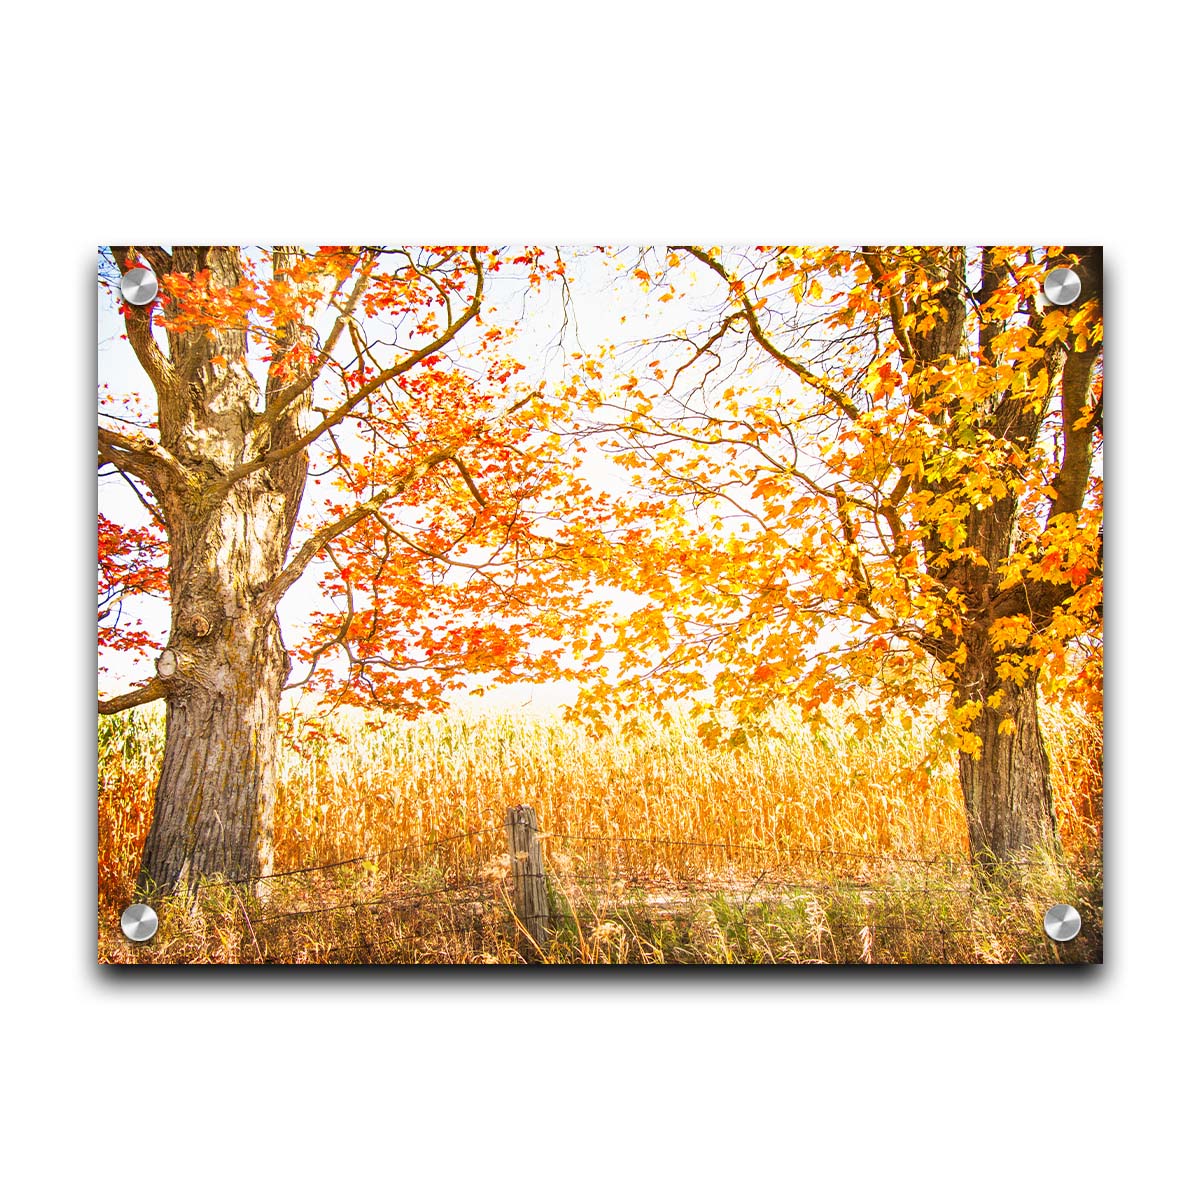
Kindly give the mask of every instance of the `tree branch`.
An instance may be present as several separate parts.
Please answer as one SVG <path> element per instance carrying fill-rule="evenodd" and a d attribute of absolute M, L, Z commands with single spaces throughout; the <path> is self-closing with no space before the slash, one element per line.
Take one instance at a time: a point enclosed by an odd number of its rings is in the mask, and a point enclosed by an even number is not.
<path fill-rule="evenodd" d="M 752 337 L 766 352 L 782 366 L 833 403 L 846 415 L 855 420 L 860 417 L 860 410 L 848 396 L 777 348 L 765 334 L 748 296 L 743 293 L 739 298 L 741 316 L 746 320 Z M 670 246 L 671 250 L 681 250 L 692 255 L 715 272 L 732 288 L 732 282 L 724 266 L 699 247 L 683 246 Z"/>
<path fill-rule="evenodd" d="M 123 472 L 128 471 L 147 483 L 160 501 L 186 490 L 191 482 L 188 472 L 178 460 L 160 444 L 143 435 L 131 436 L 98 425 L 98 458 L 100 464 L 111 464 Z"/>
<path fill-rule="evenodd" d="M 476 271 L 476 288 L 473 298 L 461 316 L 448 325 L 441 335 L 390 368 L 348 398 L 307 434 L 283 446 L 271 450 L 229 471 L 223 478 L 222 487 L 227 490 L 240 479 L 298 452 L 310 445 L 326 432 L 343 421 L 359 404 L 392 379 L 406 372 L 421 361 L 449 344 L 457 335 L 481 311 L 484 285 L 484 275 L 476 247 L 470 247 L 470 256 Z"/>
<path fill-rule="evenodd" d="M 141 307 L 125 305 L 125 322 L 126 334 L 138 360 L 160 396 L 173 391 L 179 384 L 178 376 L 170 360 L 162 351 L 154 340 L 152 329 L 152 304 Z M 161 267 L 170 267 L 171 257 L 164 251 L 151 252 L 151 248 L 111 246 L 118 270 L 124 271 L 127 260 L 140 254 L 155 265 L 156 274 L 163 274 Z"/>
<path fill-rule="evenodd" d="M 1099 398 L 1093 409 L 1091 399 L 1101 347 L 1098 343 L 1085 346 L 1082 351 L 1068 350 L 1063 370 L 1061 403 L 1063 456 L 1052 485 L 1056 494 L 1047 518 L 1047 523 L 1060 514 L 1078 511 L 1082 505 L 1091 472 L 1095 431 L 1101 419 L 1102 405 Z M 1101 256 L 1098 248 L 1088 248 L 1080 253 L 1077 265 L 1082 285 L 1077 304 L 1096 303 L 1096 329 L 1102 319 L 1101 294 Z"/>
<path fill-rule="evenodd" d="M 908 359 L 915 361 L 916 357 L 914 348 L 903 324 L 904 312 L 900 297 L 888 286 L 883 283 L 883 270 L 878 247 L 862 246 L 862 257 L 868 268 L 876 285 L 886 297 L 891 318 L 893 330 L 898 342 Z"/>
<path fill-rule="evenodd" d="M 174 267 L 173 256 L 161 247 L 147 246 L 133 247 L 134 252 L 140 254 L 150 265 L 159 279 L 173 271 Z"/>
<path fill-rule="evenodd" d="M 997 592 L 990 606 L 991 619 L 1016 615 L 1028 616 L 1036 626 L 1049 620 L 1055 609 L 1064 604 L 1079 590 L 1076 586 L 1066 583 L 1054 583 L 1043 579 L 1033 580 L 1022 580 Z M 1087 583 L 1103 573 L 1098 566 L 1089 572 Z"/>
<path fill-rule="evenodd" d="M 360 269 L 360 273 L 345 304 L 338 306 L 339 315 L 318 354 L 316 366 L 303 378 L 283 389 L 258 419 L 256 424 L 270 428 L 286 415 L 288 408 L 312 387 L 325 364 L 330 359 L 343 331 L 361 299 L 371 278 L 371 268 L 378 259 L 372 251 L 367 256 Z M 344 284 L 348 274 L 338 283 L 338 290 Z"/>
<path fill-rule="evenodd" d="M 464 463 L 458 456 L 451 455 L 449 460 L 456 468 L 466 484 L 473 497 L 482 508 L 486 508 L 488 502 L 482 494 Z"/>
<path fill-rule="evenodd" d="M 273 611 L 284 594 L 301 576 L 309 564 L 327 545 L 364 519 L 379 512 L 383 505 L 398 496 L 439 464 L 452 458 L 454 451 L 450 448 L 437 450 L 414 463 L 404 474 L 387 486 L 382 488 L 369 500 L 357 505 L 336 522 L 318 531 L 308 538 L 285 567 L 258 595 L 257 603 L 267 611 Z"/>
<path fill-rule="evenodd" d="M 1055 496 L 1047 517 L 1047 525 L 1057 515 L 1078 512 L 1082 505 L 1091 472 L 1093 454 L 1094 434 L 1103 409 L 1098 402 L 1093 410 L 1089 405 L 1099 347 L 1093 347 L 1082 353 L 1069 352 L 1063 372 L 1062 385 L 1062 433 L 1064 441 L 1063 458 L 1052 484 Z"/>
<path fill-rule="evenodd" d="M 141 687 L 123 695 L 109 699 L 99 699 L 98 710 L 101 715 L 110 715 L 166 697 L 166 688 L 162 681 L 156 677 Z"/>
<path fill-rule="evenodd" d="M 165 528 L 168 523 L 162 511 L 157 505 L 153 504 L 145 498 L 129 473 L 114 464 L 114 468 L 120 476 L 125 481 L 139 501 L 151 516 L 161 525 Z"/>

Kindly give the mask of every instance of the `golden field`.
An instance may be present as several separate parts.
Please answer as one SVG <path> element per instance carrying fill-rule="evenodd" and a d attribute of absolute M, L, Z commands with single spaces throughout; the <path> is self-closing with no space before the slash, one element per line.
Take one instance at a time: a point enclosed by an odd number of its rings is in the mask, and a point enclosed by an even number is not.
<path fill-rule="evenodd" d="M 436 717 L 412 722 L 344 710 L 324 719 L 293 714 L 282 721 L 273 875 L 253 895 L 213 885 L 187 903 L 167 906 L 156 942 L 136 948 L 114 933 L 117 914 L 128 902 L 150 816 L 163 714 L 154 707 L 100 720 L 98 738 L 100 955 L 104 961 L 331 962 L 493 962 L 518 960 L 508 900 L 503 817 L 512 804 L 533 804 L 542 831 L 557 932 L 539 957 L 556 962 L 937 962 L 1098 961 L 1101 951 L 1100 869 L 1102 728 L 1088 708 L 1073 702 L 1043 712 L 1064 852 L 1016 866 L 981 892 L 966 867 L 966 832 L 954 765 L 931 719 L 857 738 L 832 715 L 824 728 L 781 716 L 773 733 L 739 750 L 706 748 L 683 717 L 641 736 L 597 739 L 561 721 L 508 714 Z M 1065 897 L 1084 913 L 1088 936 L 1058 948 L 1040 933 L 1040 912 Z"/>

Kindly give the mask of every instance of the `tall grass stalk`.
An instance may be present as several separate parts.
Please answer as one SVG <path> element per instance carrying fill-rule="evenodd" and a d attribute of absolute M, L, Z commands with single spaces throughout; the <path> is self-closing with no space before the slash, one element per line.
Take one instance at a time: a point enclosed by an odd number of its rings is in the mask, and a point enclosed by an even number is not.
<path fill-rule="evenodd" d="M 451 715 L 414 722 L 344 711 L 324 720 L 294 714 L 282 720 L 272 904 L 330 904 L 369 895 L 421 894 L 426 924 L 436 897 L 469 885 L 474 905 L 489 888 L 503 898 L 506 808 L 527 802 L 536 808 L 569 939 L 546 950 L 579 961 L 680 961 L 662 940 L 664 927 L 637 916 L 675 911 L 661 896 L 704 895 L 693 932 L 719 961 L 898 961 L 915 948 L 961 950 L 963 911 L 950 920 L 935 905 L 965 882 L 966 831 L 955 767 L 932 718 L 905 731 L 897 721 L 864 740 L 835 718 L 819 729 L 783 714 L 774 733 L 740 750 L 706 748 L 686 719 L 671 720 L 641 737 L 595 739 L 560 721 L 505 713 L 482 717 Z M 1075 871 L 1078 877 L 1053 879 L 1060 899 L 1069 883 L 1099 900 L 1102 731 L 1088 708 L 1047 706 L 1043 716 L 1066 862 L 1025 864 L 1023 879 L 992 888 L 989 913 L 1045 891 L 1054 872 Z M 161 712 L 143 708 L 99 721 L 99 892 L 102 924 L 129 901 L 149 818 L 163 733 Z M 1010 961 L 1017 952 L 1005 939 L 1006 924 L 982 924 L 973 916 L 970 961 Z M 230 924 L 248 932 L 247 961 L 270 960 L 276 930 L 265 930 L 244 910 Z M 916 944 L 902 933 L 913 903 L 897 916 L 887 897 L 920 891 L 928 902 Z M 444 907 L 436 927 L 471 959 L 504 960 L 500 942 L 456 944 Z M 797 907 L 788 900 L 788 880 L 822 881 Z M 346 861 L 346 867 L 290 878 L 281 873 Z M 305 949 L 306 962 L 341 953 L 323 934 L 325 950 Z M 735 898 L 727 911 L 711 899 L 723 890 Z M 926 946 L 930 919 L 943 933 Z"/>

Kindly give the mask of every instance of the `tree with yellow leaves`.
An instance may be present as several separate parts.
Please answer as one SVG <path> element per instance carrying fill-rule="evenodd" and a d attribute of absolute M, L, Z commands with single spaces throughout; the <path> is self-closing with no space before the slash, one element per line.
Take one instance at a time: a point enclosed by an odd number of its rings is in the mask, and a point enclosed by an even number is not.
<path fill-rule="evenodd" d="M 571 387 L 589 399 L 610 450 L 631 476 L 618 547 L 605 571 L 641 597 L 637 608 L 593 654 L 618 653 L 624 681 L 592 687 L 580 707 L 597 714 L 631 698 L 660 705 L 710 688 L 717 705 L 700 702 L 709 736 L 743 739 L 779 701 L 796 702 L 818 719 L 825 704 L 846 704 L 850 720 L 864 729 L 897 705 L 905 715 L 939 697 L 947 701 L 946 736 L 957 752 L 972 858 L 981 863 L 1012 859 L 1057 839 L 1053 797 L 1038 716 L 1039 690 L 1082 687 L 1098 695 L 1102 608 L 1102 251 L 1088 247 L 763 247 L 735 250 L 679 245 L 640 254 L 632 276 L 665 303 L 690 295 L 686 326 L 611 353 L 623 377 L 603 388 L 584 375 Z M 1043 288 L 1049 271 L 1072 270 L 1081 286 L 1069 304 L 1054 303 Z"/>

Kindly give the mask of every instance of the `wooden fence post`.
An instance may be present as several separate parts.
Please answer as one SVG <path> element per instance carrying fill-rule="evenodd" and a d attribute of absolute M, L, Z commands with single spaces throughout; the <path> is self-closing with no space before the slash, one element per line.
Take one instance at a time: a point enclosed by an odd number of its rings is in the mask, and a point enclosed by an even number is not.
<path fill-rule="evenodd" d="M 544 943 L 549 919 L 549 909 L 541 842 L 537 835 L 537 820 L 534 808 L 528 804 L 507 809 L 505 824 L 514 884 L 516 914 L 530 938 L 539 947 Z"/>

